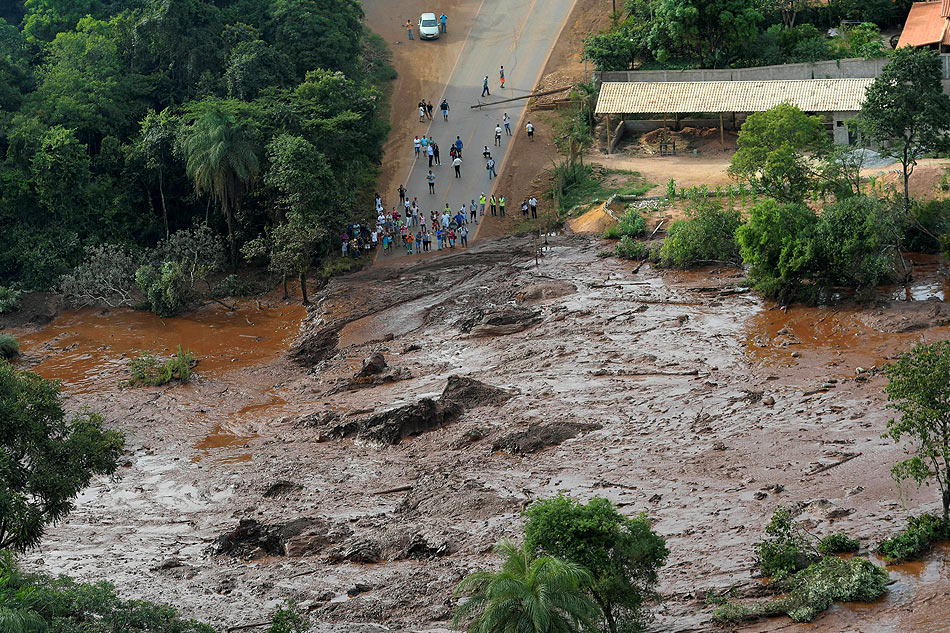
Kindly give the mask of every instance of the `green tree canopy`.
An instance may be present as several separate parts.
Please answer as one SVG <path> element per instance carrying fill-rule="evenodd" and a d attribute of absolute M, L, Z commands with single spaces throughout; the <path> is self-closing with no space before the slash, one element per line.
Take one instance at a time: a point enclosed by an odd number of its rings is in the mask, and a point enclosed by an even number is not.
<path fill-rule="evenodd" d="M 349 75 L 356 74 L 361 54 L 361 44 L 363 9 L 357 0 L 271 0 L 271 19 L 266 31 L 268 40 L 293 62 L 298 80 L 302 79 L 308 71 L 320 68 L 340 70 Z"/>
<path fill-rule="evenodd" d="M 47 525 L 63 519 L 72 509 L 74 499 L 90 482 L 94 476 L 114 474 L 124 443 L 123 435 L 117 431 L 104 429 L 100 415 L 84 411 L 67 418 L 59 396 L 58 385 L 31 372 L 19 370 L 8 363 L 0 361 L 0 549 L 23 551 L 38 544 Z"/>
<path fill-rule="evenodd" d="M 941 61 L 937 52 L 913 47 L 904 47 L 896 50 L 890 61 L 867 90 L 862 111 L 858 118 L 859 128 L 878 144 L 898 159 L 902 164 L 905 210 L 910 210 L 909 178 L 919 158 L 928 153 L 949 147 L 946 132 L 950 122 L 950 97 L 943 93 Z"/>
<path fill-rule="evenodd" d="M 731 52 L 740 44 L 756 35 L 758 26 L 763 18 L 756 5 L 745 0 L 657 0 L 654 7 L 654 17 L 651 36 L 651 49 L 660 61 L 678 57 L 696 59 L 702 67 L 716 67 L 726 61 Z"/>
<path fill-rule="evenodd" d="M 640 631 L 648 615 L 648 604 L 658 598 L 655 589 L 658 569 L 664 565 L 668 554 L 664 539 L 655 533 L 645 515 L 630 518 L 623 515 L 607 499 L 596 497 L 584 505 L 571 498 L 560 495 L 554 498 L 535 501 L 525 511 L 525 549 L 531 552 L 537 551 L 572 562 L 590 571 L 589 591 L 602 611 L 609 633 Z"/>
<path fill-rule="evenodd" d="M 899 412 L 900 416 L 889 421 L 887 431 L 884 436 L 904 445 L 908 458 L 894 465 L 892 475 L 898 483 L 911 480 L 919 487 L 933 480 L 939 489 L 944 519 L 950 518 L 950 341 L 938 341 L 930 344 L 918 344 L 907 354 L 903 355 L 886 369 L 889 382 L 886 388 L 890 408 Z"/>
<path fill-rule="evenodd" d="M 761 188 L 770 196 L 783 201 L 800 201 L 815 187 L 820 171 L 819 161 L 832 149 L 832 141 L 825 131 L 823 122 L 820 117 L 807 115 L 796 106 L 789 104 L 780 104 L 764 112 L 750 114 L 742 126 L 738 138 L 738 148 L 732 159 L 729 170 L 731 174 Z"/>
<path fill-rule="evenodd" d="M 507 541 L 496 546 L 495 553 L 505 558 L 498 572 L 481 571 L 468 575 L 458 586 L 455 596 L 468 598 L 458 606 L 453 622 L 454 627 L 464 625 L 467 633 L 573 633 L 594 628 L 599 615 L 597 606 L 587 595 L 585 587 L 592 582 L 591 574 L 580 565 L 550 556 L 535 557 L 534 550 L 526 545 L 520 547 Z"/>

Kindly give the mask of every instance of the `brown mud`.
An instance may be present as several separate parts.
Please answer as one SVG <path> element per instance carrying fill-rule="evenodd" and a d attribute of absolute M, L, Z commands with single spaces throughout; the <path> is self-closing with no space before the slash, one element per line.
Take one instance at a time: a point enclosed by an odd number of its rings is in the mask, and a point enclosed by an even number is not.
<path fill-rule="evenodd" d="M 752 545 L 777 504 L 798 505 L 815 533 L 847 530 L 869 545 L 901 527 L 907 515 L 935 507 L 930 489 L 900 498 L 887 472 L 902 452 L 880 437 L 887 419 L 880 372 L 857 381 L 856 366 L 885 360 L 919 339 L 944 336 L 945 302 L 885 300 L 862 312 L 839 307 L 774 309 L 737 287 L 742 271 L 728 268 L 668 273 L 596 256 L 605 244 L 593 236 L 553 236 L 537 268 L 530 241 L 518 238 L 481 240 L 465 252 L 376 267 L 331 282 L 319 295 L 288 355 L 262 355 L 232 368 L 233 348 L 222 346 L 217 370 L 189 386 L 120 390 L 113 358 L 134 353 L 138 338 L 97 357 L 106 376 L 96 393 L 74 392 L 68 406 L 93 406 L 130 435 L 127 459 L 118 481 L 97 481 L 81 498 L 69 520 L 51 529 L 41 549 L 27 556 L 30 566 L 90 580 L 111 579 L 124 595 L 168 601 L 220 627 L 255 622 L 279 600 L 294 599 L 317 620 L 340 628 L 375 622 L 396 629 L 447 626 L 454 584 L 466 573 L 491 562 L 490 545 L 520 532 L 519 511 L 533 499 L 564 490 L 581 499 L 603 494 L 628 513 L 648 512 L 673 553 L 660 578 L 664 596 L 655 631 L 704 631 L 712 628 L 705 592 L 756 584 Z M 919 565 L 893 569 L 891 593 L 879 606 L 839 605 L 808 628 L 779 618 L 746 625 L 746 631 L 792 630 L 940 630 L 923 616 L 940 612 L 950 586 L 941 552 Z M 397 444 L 358 431 L 403 420 L 427 399 L 445 408 L 460 397 L 466 404 L 433 424 L 399 430 Z M 286 339 L 299 312 L 256 322 L 252 334 Z M 400 369 L 400 380 L 366 384 L 353 382 L 374 355 L 372 377 Z M 228 533 L 248 539 L 235 557 L 214 548 Z M 74 351 L 37 344 L 27 349 L 27 365 L 39 349 L 47 362 Z M 446 388 L 454 375 L 485 384 L 471 392 Z M 44 342 L 69 329 L 56 320 L 34 336 Z M 327 433 L 325 424 L 352 424 L 351 433 Z M 782 327 L 802 342 L 782 347 Z M 320 354 L 297 355 L 316 337 Z M 222 330 L 191 331 L 196 340 Z M 885 347 L 868 354 L 877 336 Z M 837 332 L 841 345 L 824 340 Z M 72 362 L 93 363 L 83 353 Z"/>

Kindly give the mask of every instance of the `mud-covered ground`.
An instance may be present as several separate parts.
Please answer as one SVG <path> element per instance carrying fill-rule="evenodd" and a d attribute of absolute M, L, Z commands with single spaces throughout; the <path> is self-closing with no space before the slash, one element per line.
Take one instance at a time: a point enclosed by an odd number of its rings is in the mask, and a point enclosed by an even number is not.
<path fill-rule="evenodd" d="M 27 558 L 31 566 L 88 580 L 110 579 L 124 595 L 166 601 L 220 627 L 262 621 L 278 602 L 291 598 L 327 625 L 378 623 L 398 629 L 446 627 L 454 584 L 468 571 L 492 563 L 491 544 L 520 533 L 519 511 L 533 499 L 565 491 L 581 500 L 603 494 L 628 514 L 647 512 L 672 552 L 660 578 L 665 600 L 655 630 L 710 630 L 706 591 L 754 588 L 752 547 L 777 504 L 796 505 L 816 533 L 847 529 L 869 544 L 901 526 L 908 513 L 934 507 L 934 493 L 910 494 L 903 508 L 887 471 L 901 451 L 879 438 L 888 416 L 882 395 L 884 380 L 873 368 L 917 341 L 947 337 L 950 322 L 943 260 L 922 260 L 925 282 L 895 302 L 902 289 L 886 290 L 871 308 L 772 308 L 734 286 L 741 272 L 731 269 L 672 274 L 596 256 L 603 242 L 587 236 L 553 236 L 537 267 L 531 242 L 518 238 L 479 241 L 473 248 L 413 263 L 379 266 L 333 282 L 321 293 L 292 344 L 299 311 L 278 305 L 242 305 L 239 318 L 213 313 L 203 334 L 174 321 L 141 327 L 174 328 L 204 341 L 207 368 L 195 385 L 135 390 L 117 388 L 127 361 L 107 330 L 87 337 L 97 313 L 68 314 L 25 338 L 23 363 L 55 378 L 57 355 L 98 366 L 98 390 L 89 389 L 89 368 L 72 376 L 77 386 L 69 406 L 91 406 L 129 434 L 129 450 L 118 480 L 98 482 L 82 495 L 76 511 Z M 948 601 L 944 552 L 927 563 L 893 569 L 891 594 L 878 605 L 834 607 L 812 630 L 939 631 Z M 803 628 L 781 618 L 748 625 L 750 631 Z M 158 346 L 173 349 L 173 335 Z"/>

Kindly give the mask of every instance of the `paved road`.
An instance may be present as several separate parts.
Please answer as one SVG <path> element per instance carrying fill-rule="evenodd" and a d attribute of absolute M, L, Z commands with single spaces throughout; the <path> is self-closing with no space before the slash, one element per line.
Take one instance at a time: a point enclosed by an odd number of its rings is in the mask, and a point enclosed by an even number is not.
<path fill-rule="evenodd" d="M 454 211 L 474 198 L 477 202 L 481 192 L 491 195 L 493 182 L 489 179 L 482 153 L 484 145 L 490 146 L 499 174 L 511 138 L 503 135 L 501 148 L 494 146 L 494 127 L 502 122 L 503 112 L 512 119 L 512 132 L 526 123 L 521 118 L 527 99 L 491 106 L 493 101 L 529 94 L 535 85 L 564 22 L 571 11 L 575 0 L 484 0 L 443 93 L 436 99 L 433 120 L 419 123 L 416 116 L 401 124 L 418 128 L 412 134 L 431 136 L 439 145 L 442 165 L 431 168 L 436 177 L 435 194 L 428 194 L 428 160 L 423 156 L 416 160 L 404 180 L 410 201 L 415 196 L 428 217 L 431 210 L 441 211 L 447 202 Z M 458 136 L 464 144 L 460 179 L 455 178 L 448 149 Z M 437 106 L 444 96 L 450 104 L 449 121 L 445 123 Z M 484 75 L 489 77 L 491 96 L 480 98 Z M 520 201 L 509 201 L 507 213 L 520 213 Z M 417 42 L 410 43 L 417 47 L 439 47 L 439 41 Z M 505 67 L 506 88 L 499 88 L 499 68 Z M 397 192 L 387 192 L 386 198 L 398 203 Z M 486 107 L 471 109 L 476 103 L 486 103 Z M 405 255 L 405 249 L 395 248 L 396 253 Z M 413 150 L 411 144 L 404 150 L 411 154 Z"/>

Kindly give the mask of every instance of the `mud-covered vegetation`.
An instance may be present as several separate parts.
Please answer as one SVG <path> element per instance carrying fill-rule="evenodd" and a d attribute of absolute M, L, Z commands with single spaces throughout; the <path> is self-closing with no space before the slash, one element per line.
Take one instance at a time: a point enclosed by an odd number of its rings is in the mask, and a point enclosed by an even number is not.
<path fill-rule="evenodd" d="M 149 386 L 162 386 L 173 382 L 182 383 L 188 382 L 192 376 L 192 368 L 198 363 L 191 352 L 183 350 L 180 345 L 175 355 L 162 361 L 151 351 L 145 351 L 137 357 L 132 359 L 129 366 L 129 372 L 130 376 L 126 384 L 130 387 Z"/>
<path fill-rule="evenodd" d="M 905 529 L 891 537 L 880 542 L 876 551 L 885 561 L 892 564 L 920 558 L 930 552 L 936 542 L 950 540 L 950 520 L 931 514 L 923 514 L 918 516 L 909 518 Z"/>
<path fill-rule="evenodd" d="M 356 0 L 276 0 L 265 2 L 241 0 L 109 1 L 16 0 L 0 20 L 0 244 L 0 284 L 22 290 L 62 289 L 82 302 L 129 303 L 140 291 L 154 310 L 168 314 L 181 308 L 174 290 L 193 277 L 193 269 L 179 258 L 153 260 L 148 251 L 182 231 L 206 225 L 214 241 L 225 245 L 231 267 L 238 265 L 241 246 L 261 236 L 278 234 L 287 223 L 310 238 L 304 252 L 296 242 L 276 241 L 254 263 L 305 257 L 317 262 L 330 251 L 338 227 L 372 209 L 372 187 L 386 134 L 384 82 L 393 77 L 384 43 L 364 33 L 362 8 Z"/>
<path fill-rule="evenodd" d="M 14 336 L 0 332 L 0 359 L 11 359 L 19 355 L 19 341 Z"/>

